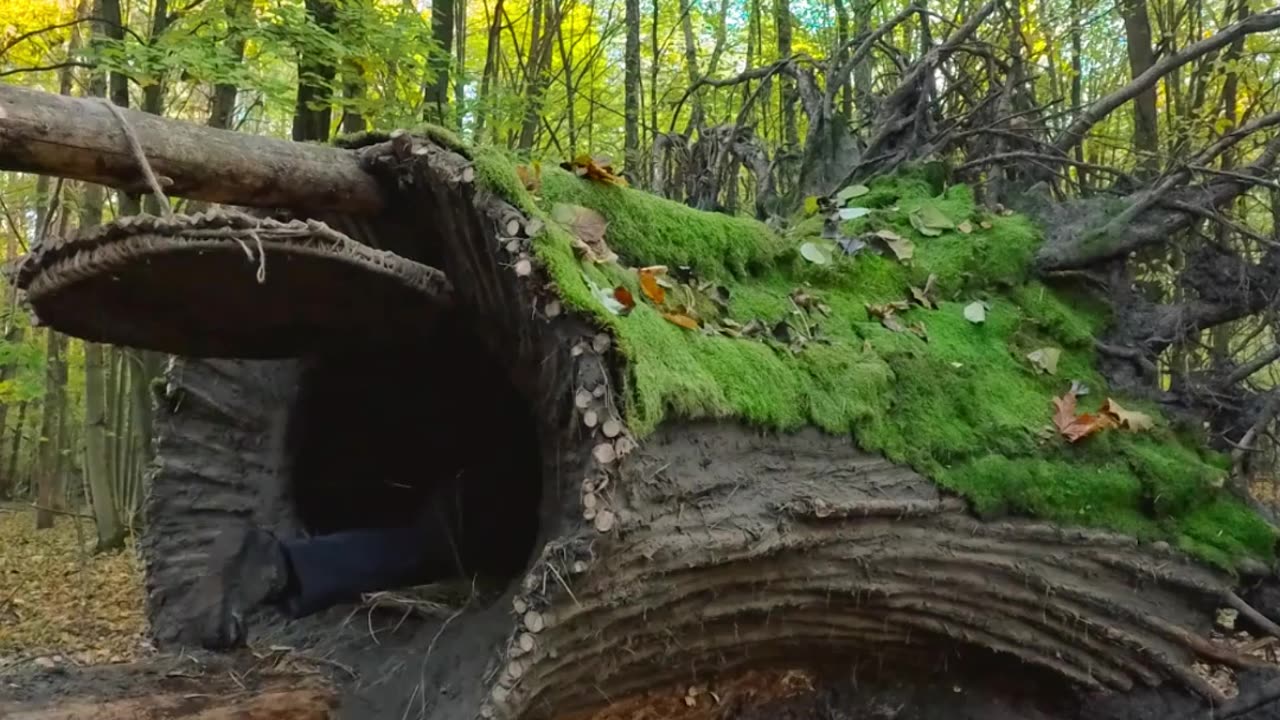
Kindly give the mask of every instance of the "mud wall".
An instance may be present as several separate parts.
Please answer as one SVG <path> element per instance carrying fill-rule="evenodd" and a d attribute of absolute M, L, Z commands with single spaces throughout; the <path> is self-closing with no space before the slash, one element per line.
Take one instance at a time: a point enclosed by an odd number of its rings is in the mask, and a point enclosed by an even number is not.
<path fill-rule="evenodd" d="M 297 521 L 288 492 L 286 456 L 282 449 L 286 412 L 297 386 L 298 361 L 251 361 L 175 358 L 166 370 L 163 387 L 157 387 L 156 460 L 145 505 L 147 528 L 139 543 L 144 564 L 147 610 L 154 639 L 161 644 L 192 641 L 182 635 L 185 622 L 199 607 L 189 595 L 193 584 L 207 573 L 208 551 L 217 536 L 235 523 L 249 521 L 286 534 L 295 531 Z"/>

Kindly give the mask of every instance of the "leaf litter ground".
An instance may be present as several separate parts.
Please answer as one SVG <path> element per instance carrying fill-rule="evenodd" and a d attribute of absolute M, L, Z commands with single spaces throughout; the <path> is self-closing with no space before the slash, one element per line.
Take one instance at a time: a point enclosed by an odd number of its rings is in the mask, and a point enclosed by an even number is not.
<path fill-rule="evenodd" d="M 131 661 L 146 653 L 141 562 L 132 548 L 94 555 L 83 548 L 95 537 L 92 521 L 59 516 L 53 529 L 36 531 L 32 509 L 19 505 L 0 505 L 0 673 L 32 663 L 42 666 L 98 664 Z"/>

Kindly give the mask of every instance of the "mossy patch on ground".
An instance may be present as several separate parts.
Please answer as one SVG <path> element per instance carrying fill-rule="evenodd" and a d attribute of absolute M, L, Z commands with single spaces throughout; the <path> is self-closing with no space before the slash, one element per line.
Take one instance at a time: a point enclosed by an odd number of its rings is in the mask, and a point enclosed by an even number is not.
<path fill-rule="evenodd" d="M 810 216 L 782 235 L 750 219 L 703 212 L 641 192 L 582 179 L 558 168 L 543 168 L 537 198 L 525 190 L 508 155 L 484 149 L 475 154 L 479 179 L 487 188 L 547 222 L 534 247 L 568 306 L 590 313 L 614 332 L 627 359 L 627 414 L 631 429 L 642 436 L 668 418 L 735 418 L 782 431 L 812 424 L 832 433 L 850 434 L 861 447 L 909 465 L 972 502 L 978 513 L 1027 515 L 1076 524 L 1110 528 L 1150 540 L 1165 539 L 1205 560 L 1226 568 L 1248 555 L 1270 562 L 1276 535 L 1264 521 L 1222 491 L 1223 462 L 1194 439 L 1178 436 L 1165 423 L 1142 435 L 1113 429 L 1071 445 L 1051 429 L 1052 401 L 1077 379 L 1093 390 L 1081 398 L 1081 410 L 1097 409 L 1108 393 L 1095 367 L 1093 340 L 1108 322 L 1105 308 L 1081 293 L 1040 283 L 1028 272 L 1041 232 L 1024 216 L 985 213 L 963 185 L 943 189 L 923 172 L 873 180 L 855 204 L 873 211 L 840 225 L 847 238 L 886 230 L 912 242 L 914 255 L 908 262 L 870 247 L 847 257 L 821 236 L 824 224 Z M 625 316 L 607 310 L 599 292 L 623 284 L 641 299 L 635 268 L 650 265 L 687 268 L 701 281 L 724 289 L 728 303 L 706 310 L 703 331 L 684 330 L 643 299 Z M 596 265 L 578 260 L 567 230 L 549 220 L 556 202 L 596 209 L 608 222 L 605 241 L 620 257 L 618 264 Z M 936 309 L 915 304 L 894 314 L 902 330 L 889 329 L 868 307 L 907 300 L 933 276 Z M 784 337 L 732 337 L 715 329 L 754 323 L 773 329 L 785 324 Z M 1041 347 L 1060 350 L 1056 374 L 1041 372 L 1025 356 Z M 912 213 L 940 213 L 956 227 L 923 235 Z M 804 241 L 827 245 L 830 263 L 814 264 L 799 252 Z M 963 308 L 978 300 L 987 303 L 984 323 L 967 320 Z M 817 300 L 823 312 L 809 312 L 795 304 L 797 290 Z M 809 342 L 789 340 L 793 332 Z"/>

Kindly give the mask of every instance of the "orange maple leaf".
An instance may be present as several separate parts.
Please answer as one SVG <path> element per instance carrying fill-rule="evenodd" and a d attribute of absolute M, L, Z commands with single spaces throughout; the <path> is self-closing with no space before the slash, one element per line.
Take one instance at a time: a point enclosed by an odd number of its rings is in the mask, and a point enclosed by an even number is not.
<path fill-rule="evenodd" d="M 661 305 L 665 300 L 665 289 L 658 283 L 654 273 L 646 270 L 639 270 L 639 276 L 641 289 L 646 296 L 657 305 Z"/>
<path fill-rule="evenodd" d="M 611 160 L 606 157 L 595 158 L 588 154 L 584 153 L 576 157 L 570 162 L 562 163 L 562 167 L 580 177 L 592 180 L 610 183 L 622 186 L 627 186 L 625 179 L 615 174 Z"/>
<path fill-rule="evenodd" d="M 635 306 L 635 301 L 631 292 L 624 286 L 618 286 L 613 290 L 614 298 L 623 305 L 625 311 L 631 311 Z"/>
<path fill-rule="evenodd" d="M 1117 421 L 1114 415 L 1107 412 L 1096 414 L 1087 413 L 1076 416 L 1077 397 L 1074 391 L 1070 391 L 1061 397 L 1052 399 L 1056 410 L 1053 416 L 1053 423 L 1062 436 L 1070 442 L 1074 443 L 1088 436 L 1105 429 L 1117 426 Z"/>
<path fill-rule="evenodd" d="M 673 313 L 664 313 L 663 317 L 670 322 L 690 330 L 697 330 L 699 326 L 696 320 L 686 315 Z"/>

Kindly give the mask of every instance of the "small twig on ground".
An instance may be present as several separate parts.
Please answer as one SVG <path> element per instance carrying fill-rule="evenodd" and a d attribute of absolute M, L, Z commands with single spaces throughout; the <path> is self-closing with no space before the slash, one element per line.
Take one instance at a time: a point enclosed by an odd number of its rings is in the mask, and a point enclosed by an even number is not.
<path fill-rule="evenodd" d="M 1280 638 L 1280 627 L 1254 608 L 1233 592 L 1227 592 L 1224 598 L 1230 607 L 1237 610 L 1243 616 L 1273 637 Z"/>

